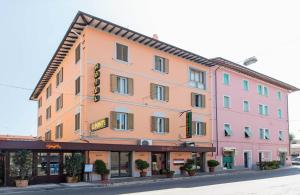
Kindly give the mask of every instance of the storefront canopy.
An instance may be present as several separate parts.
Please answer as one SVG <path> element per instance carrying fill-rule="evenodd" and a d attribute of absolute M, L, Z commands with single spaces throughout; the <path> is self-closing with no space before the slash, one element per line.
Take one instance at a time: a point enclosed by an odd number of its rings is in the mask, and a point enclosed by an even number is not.
<path fill-rule="evenodd" d="M 18 150 L 22 149 L 33 150 L 38 150 L 71 151 L 126 151 L 149 152 L 205 152 L 215 152 L 215 147 L 201 147 L 179 146 L 169 146 L 147 145 L 132 145 L 110 144 L 90 143 L 68 142 L 56 142 L 34 141 L 6 141 L 0 140 L 0 150 Z"/>

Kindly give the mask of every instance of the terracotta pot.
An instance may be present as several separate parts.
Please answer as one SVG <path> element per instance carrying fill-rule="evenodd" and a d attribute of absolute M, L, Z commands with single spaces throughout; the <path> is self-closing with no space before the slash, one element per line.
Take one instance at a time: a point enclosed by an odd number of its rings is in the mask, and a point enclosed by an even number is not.
<path fill-rule="evenodd" d="M 212 173 L 213 173 L 215 168 L 213 167 L 209 167 L 209 172 Z"/>
<path fill-rule="evenodd" d="M 142 172 L 144 171 L 140 172 L 140 177 L 146 177 L 147 173 L 148 172 Z"/>
<path fill-rule="evenodd" d="M 66 182 L 69 183 L 74 183 L 78 182 L 78 181 L 77 177 L 68 177 L 67 175 L 66 180 Z"/>
<path fill-rule="evenodd" d="M 108 174 L 101 174 L 101 180 L 103 181 L 107 181 L 108 179 Z"/>
<path fill-rule="evenodd" d="M 188 174 L 190 176 L 195 176 L 196 175 L 196 171 L 189 171 Z"/>
<path fill-rule="evenodd" d="M 16 186 L 17 187 L 27 187 L 28 185 L 28 180 L 15 180 Z"/>

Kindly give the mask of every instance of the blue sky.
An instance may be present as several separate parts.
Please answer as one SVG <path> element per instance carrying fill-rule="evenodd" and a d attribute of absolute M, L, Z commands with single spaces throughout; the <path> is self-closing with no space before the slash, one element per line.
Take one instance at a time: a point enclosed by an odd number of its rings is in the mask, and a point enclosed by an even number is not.
<path fill-rule="evenodd" d="M 42 0 L 0 0 L 0 23 L 1 29 L 0 33 L 1 41 L 0 48 L 1 66 L 0 77 L 0 134 L 11 134 L 36 135 L 37 107 L 36 102 L 30 101 L 29 97 L 32 91 L 6 87 L 1 84 L 8 84 L 33 89 L 51 58 L 78 10 L 82 11 L 113 22 L 150 36 L 154 33 L 158 34 L 160 40 L 164 41 L 199 54 L 208 58 L 220 56 L 236 62 L 255 55 L 259 61 L 250 67 L 258 71 L 300 87 L 299 67 L 300 31 L 299 22 L 300 14 L 297 1 L 266 1 L 212 0 L 208 1 L 194 0 L 179 1 L 173 0 L 153 0 L 149 1 L 143 0 L 97 0 Z M 290 95 L 290 129 L 300 137 L 300 92 Z"/>

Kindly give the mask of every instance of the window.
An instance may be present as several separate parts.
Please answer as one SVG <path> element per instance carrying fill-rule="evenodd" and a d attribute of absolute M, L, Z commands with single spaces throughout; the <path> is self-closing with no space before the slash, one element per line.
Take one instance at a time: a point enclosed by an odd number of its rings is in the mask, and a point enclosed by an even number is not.
<path fill-rule="evenodd" d="M 80 59 L 81 55 L 80 51 L 81 53 L 81 45 L 80 44 L 76 47 L 75 52 L 75 63 L 77 63 Z"/>
<path fill-rule="evenodd" d="M 38 108 L 42 107 L 42 96 L 38 101 Z"/>
<path fill-rule="evenodd" d="M 195 130 L 195 134 L 197 135 L 204 136 L 206 135 L 206 123 L 204 122 L 194 122 L 195 128 L 194 126 Z"/>
<path fill-rule="evenodd" d="M 48 130 L 45 134 L 45 141 L 51 141 L 51 130 Z"/>
<path fill-rule="evenodd" d="M 47 99 L 51 96 L 52 92 L 52 91 L 51 87 L 52 88 L 51 84 L 47 87 L 46 92 L 46 99 Z"/>
<path fill-rule="evenodd" d="M 42 125 L 42 116 L 39 116 L 38 119 L 38 127 Z"/>
<path fill-rule="evenodd" d="M 46 119 L 50 119 L 51 117 L 51 106 L 49 106 L 46 110 Z"/>
<path fill-rule="evenodd" d="M 81 81 L 79 76 L 75 81 L 75 95 L 78 95 L 80 92 L 80 85 Z"/>
<path fill-rule="evenodd" d="M 226 96 L 224 96 L 223 100 L 224 108 L 230 108 L 230 97 Z"/>
<path fill-rule="evenodd" d="M 112 129 L 119 130 L 129 130 L 134 128 L 134 120 L 133 114 L 129 113 L 120 112 L 116 112 L 112 111 L 111 114 L 111 119 Z"/>
<path fill-rule="evenodd" d="M 191 86 L 196 88 L 205 89 L 206 87 L 206 74 L 205 72 L 192 69 L 190 69 L 190 82 L 189 82 Z"/>
<path fill-rule="evenodd" d="M 258 94 L 261 95 L 263 95 L 263 89 L 262 85 L 258 85 L 257 90 L 258 90 Z"/>
<path fill-rule="evenodd" d="M 63 94 L 61 94 L 58 98 L 57 96 L 56 103 L 56 111 L 57 111 L 63 108 Z"/>
<path fill-rule="evenodd" d="M 152 116 L 151 119 L 151 131 L 157 133 L 168 133 L 169 131 L 169 119 L 167 118 L 162 117 L 158 117 Z"/>
<path fill-rule="evenodd" d="M 169 101 L 169 87 L 155 84 L 151 83 L 150 86 L 150 93 L 151 99 L 153 99 L 161 101 Z"/>
<path fill-rule="evenodd" d="M 278 118 L 281 119 L 282 117 L 282 110 L 280 109 L 278 109 L 277 113 L 278 111 Z"/>
<path fill-rule="evenodd" d="M 127 46 L 117 43 L 116 46 L 117 51 L 116 52 L 117 56 L 116 54 L 117 60 L 119 60 L 123 61 L 128 62 L 128 46 Z"/>
<path fill-rule="evenodd" d="M 283 131 L 279 131 L 279 141 L 284 141 L 284 136 Z"/>
<path fill-rule="evenodd" d="M 268 96 L 268 88 L 265 86 L 264 85 L 263 92 L 264 96 Z"/>
<path fill-rule="evenodd" d="M 250 138 L 251 136 L 251 131 L 250 127 L 244 127 L 244 134 L 245 138 Z"/>
<path fill-rule="evenodd" d="M 62 123 L 58 125 L 57 124 L 56 129 L 55 138 L 58 139 L 62 138 L 63 136 L 63 124 Z"/>
<path fill-rule="evenodd" d="M 243 88 L 246 92 L 247 91 L 249 90 L 249 81 L 247 80 L 243 80 Z"/>
<path fill-rule="evenodd" d="M 169 72 L 169 63 L 168 59 L 158 56 L 155 56 L 155 70 L 160 72 L 167 73 Z"/>
<path fill-rule="evenodd" d="M 265 116 L 267 116 L 269 113 L 268 106 L 266 105 L 261 105 L 260 103 L 259 108 L 259 114 Z"/>
<path fill-rule="evenodd" d="M 56 75 L 56 87 L 60 85 L 61 82 L 62 84 L 63 80 L 63 69 L 62 67 Z"/>
<path fill-rule="evenodd" d="M 277 99 L 280 100 L 282 99 L 282 96 L 280 91 L 279 91 L 275 94 L 277 94 Z"/>
<path fill-rule="evenodd" d="M 133 84 L 133 80 L 132 78 L 128 78 L 115 75 L 112 74 L 111 77 L 111 92 L 115 93 L 124 94 L 133 95 L 134 91 Z"/>
<path fill-rule="evenodd" d="M 193 93 L 191 93 L 191 101 L 192 107 L 204 108 L 205 106 L 205 95 Z"/>
<path fill-rule="evenodd" d="M 76 113 L 78 114 L 75 114 L 75 131 L 79 130 L 80 128 L 80 113 Z"/>
<path fill-rule="evenodd" d="M 232 135 L 232 131 L 230 125 L 228 124 L 224 124 L 224 130 L 225 136 L 231 136 Z"/>
<path fill-rule="evenodd" d="M 260 153 L 259 151 L 259 156 L 261 156 L 261 160 L 264 161 L 271 161 L 272 159 L 272 153 L 268 151 L 261 151 Z"/>
<path fill-rule="evenodd" d="M 265 140 L 269 140 L 270 138 L 270 134 L 269 129 L 266 129 L 263 128 L 259 129 L 259 131 L 260 139 Z"/>
<path fill-rule="evenodd" d="M 243 104 L 243 111 L 245 112 L 249 112 L 249 102 L 248 101 L 244 101 Z"/>
<path fill-rule="evenodd" d="M 230 81 L 230 77 L 228 73 L 224 73 L 223 76 L 223 81 L 224 85 L 229 85 Z"/>

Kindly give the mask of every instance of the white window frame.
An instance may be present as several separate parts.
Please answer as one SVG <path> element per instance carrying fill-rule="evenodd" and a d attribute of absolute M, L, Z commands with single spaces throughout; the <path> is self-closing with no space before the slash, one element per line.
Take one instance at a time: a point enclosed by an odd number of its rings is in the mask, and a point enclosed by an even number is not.
<path fill-rule="evenodd" d="M 243 112 L 250 112 L 250 104 L 248 100 L 244 100 L 243 103 Z M 245 102 L 247 102 L 247 111 L 245 111 Z"/>
<path fill-rule="evenodd" d="M 230 124 L 228 123 L 224 123 L 224 127 L 223 125 L 224 129 L 224 135 L 225 137 L 231 137 L 232 135 L 232 129 Z M 230 134 L 229 134 L 226 136 L 225 131 L 226 128 L 225 127 L 227 124 L 229 126 Z"/>
<path fill-rule="evenodd" d="M 267 97 L 269 96 L 269 90 L 267 86 L 263 86 L 263 95 Z"/>
<path fill-rule="evenodd" d="M 117 78 L 117 92 L 120 94 L 129 94 L 128 85 L 128 78 L 119 76 Z"/>
<path fill-rule="evenodd" d="M 282 109 L 280 107 L 278 110 L 277 108 L 277 113 L 278 119 L 282 119 Z"/>
<path fill-rule="evenodd" d="M 262 116 L 268 116 L 269 114 L 269 106 L 268 105 L 260 104 L 259 103 L 258 110 L 259 114 Z M 260 109 L 260 108 L 262 107 L 262 113 Z"/>
<path fill-rule="evenodd" d="M 116 115 L 116 130 L 119 130 L 124 131 L 128 130 L 128 114 L 126 113 L 121 112 L 117 112 Z"/>
<path fill-rule="evenodd" d="M 165 118 L 161 117 L 157 117 L 155 118 L 156 122 L 156 132 L 159 133 L 165 133 Z"/>
<path fill-rule="evenodd" d="M 131 60 L 130 62 L 130 50 L 129 46 L 123 43 L 119 42 L 115 42 L 115 49 L 114 56 L 115 54 L 114 59 L 118 62 L 119 62 L 123 64 L 130 64 Z M 127 62 L 119 59 L 117 59 L 117 44 L 118 44 L 122 45 L 127 46 L 128 51 L 127 52 L 128 55 L 127 58 L 128 61 Z"/>
<path fill-rule="evenodd" d="M 224 95 L 223 98 L 223 108 L 228 108 L 226 109 L 231 108 L 231 103 L 230 98 L 231 100 L 230 96 Z M 228 98 L 228 107 L 225 106 L 225 98 Z"/>
<path fill-rule="evenodd" d="M 284 141 L 284 132 L 281 130 L 279 130 L 279 141 Z"/>
<path fill-rule="evenodd" d="M 276 92 L 277 100 L 281 101 L 282 99 L 282 95 L 281 91 L 278 91 Z"/>
<path fill-rule="evenodd" d="M 165 101 L 165 87 L 160 85 L 155 85 L 155 93 L 156 93 L 155 95 L 157 100 L 161 101 Z"/>
<path fill-rule="evenodd" d="M 264 153 L 269 153 L 270 157 L 271 158 L 266 161 L 272 161 L 272 151 L 268 150 L 258 150 L 258 154 L 261 153 L 262 153 L 262 161 L 265 161 Z"/>
<path fill-rule="evenodd" d="M 201 94 L 195 94 L 195 100 L 194 104 L 196 108 L 203 108 L 206 106 L 202 105 L 202 100 L 201 102 L 202 98 L 205 98 L 205 96 Z M 198 107 L 197 104 L 197 100 L 198 102 Z"/>
<path fill-rule="evenodd" d="M 189 85 L 192 87 L 204 90 L 206 89 L 206 71 L 204 71 L 191 67 L 189 69 L 189 75 L 188 73 L 189 81 Z M 197 79 L 195 78 L 196 74 L 199 74 L 199 78 Z"/>
<path fill-rule="evenodd" d="M 243 90 L 245 91 L 249 91 L 249 87 L 250 89 L 249 84 L 249 80 L 244 79 L 243 82 Z M 246 81 L 247 83 L 247 89 L 246 89 L 244 84 L 245 84 Z"/>
<path fill-rule="evenodd" d="M 263 89 L 263 85 L 259 84 L 257 86 L 257 91 L 259 95 L 263 95 L 264 94 Z M 261 86 L 261 91 L 259 90 L 260 88 Z"/>
<path fill-rule="evenodd" d="M 260 140 L 266 140 L 270 140 L 270 136 L 271 138 L 270 133 L 270 129 L 266 128 L 259 128 L 259 136 Z M 268 139 L 266 137 L 266 131 L 268 131 Z M 261 138 L 261 129 L 263 133 L 262 136 L 263 134 L 263 138 Z"/>
<path fill-rule="evenodd" d="M 197 124 L 195 124 L 196 126 L 196 135 L 199 136 L 204 136 L 204 132 L 202 128 L 201 130 L 202 125 L 200 124 L 203 122 L 199 121 L 194 122 Z"/>
<path fill-rule="evenodd" d="M 230 74 L 226 72 L 224 72 L 223 75 L 223 84 L 227 86 L 230 85 L 231 81 L 230 76 Z M 225 75 L 229 76 L 228 77 L 228 83 L 225 83 Z"/>
<path fill-rule="evenodd" d="M 249 137 L 243 136 L 246 138 L 251 138 L 252 134 L 252 131 L 250 127 L 249 126 L 245 126 L 244 129 L 244 135 L 246 132 L 246 128 L 248 128 L 249 132 Z"/>
<path fill-rule="evenodd" d="M 154 70 L 162 73 L 165 73 L 165 58 L 155 55 L 154 58 Z M 156 61 L 156 57 L 160 59 L 159 60 L 160 63 L 157 67 Z"/>

